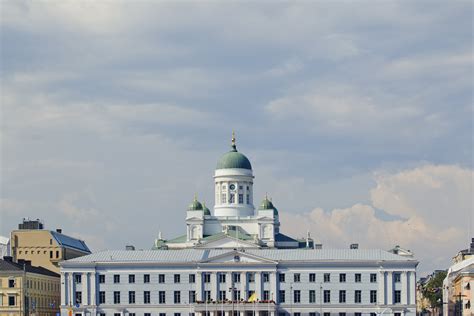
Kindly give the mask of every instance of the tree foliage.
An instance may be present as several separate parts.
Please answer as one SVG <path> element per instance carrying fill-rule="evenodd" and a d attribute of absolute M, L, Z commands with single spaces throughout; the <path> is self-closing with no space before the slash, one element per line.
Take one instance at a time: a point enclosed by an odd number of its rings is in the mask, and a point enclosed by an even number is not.
<path fill-rule="evenodd" d="M 423 296 L 428 299 L 431 308 L 437 308 L 442 307 L 442 289 L 443 281 L 446 277 L 448 271 L 443 271 L 438 273 L 424 286 L 423 291 Z"/>

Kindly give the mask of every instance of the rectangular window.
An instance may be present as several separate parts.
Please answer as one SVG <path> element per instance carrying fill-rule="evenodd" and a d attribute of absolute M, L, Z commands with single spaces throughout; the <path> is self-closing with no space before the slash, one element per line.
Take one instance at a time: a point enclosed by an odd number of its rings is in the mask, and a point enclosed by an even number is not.
<path fill-rule="evenodd" d="M 241 291 L 237 290 L 234 290 L 233 293 L 233 300 L 236 301 L 240 301 L 241 297 Z"/>
<path fill-rule="evenodd" d="M 346 313 L 344 312 L 339 312 L 339 316 L 346 316 Z"/>
<path fill-rule="evenodd" d="M 314 273 L 310 273 L 309 276 L 309 282 L 313 283 L 316 282 L 316 274 Z"/>
<path fill-rule="evenodd" d="M 81 276 L 80 274 L 76 274 L 74 275 L 75 281 L 75 283 L 80 284 L 82 280 Z"/>
<path fill-rule="evenodd" d="M 279 273 L 279 281 L 280 283 L 284 283 L 285 281 L 285 274 L 283 273 Z"/>
<path fill-rule="evenodd" d="M 128 316 L 136 316 L 136 314 L 134 313 L 129 313 Z"/>
<path fill-rule="evenodd" d="M 263 274 L 263 282 L 267 283 L 268 282 L 270 281 L 270 274 L 266 272 L 264 273 Z"/>
<path fill-rule="evenodd" d="M 159 313 L 159 316 L 166 316 L 166 313 Z"/>
<path fill-rule="evenodd" d="M 150 283 L 150 275 L 149 274 L 145 274 L 144 277 L 144 283 Z"/>
<path fill-rule="evenodd" d="M 174 274 L 174 283 L 180 283 L 180 275 L 178 274 Z"/>
<path fill-rule="evenodd" d="M 226 274 L 222 273 L 219 273 L 218 275 L 219 283 L 225 283 L 226 281 Z"/>
<path fill-rule="evenodd" d="M 263 293 L 263 300 L 267 301 L 270 300 L 270 292 L 268 290 L 264 290 Z"/>
<path fill-rule="evenodd" d="M 248 273 L 248 282 L 251 283 L 255 282 L 255 274 L 253 273 Z"/>
<path fill-rule="evenodd" d="M 401 274 L 399 273 L 394 273 L 394 282 L 397 283 L 401 282 Z"/>
<path fill-rule="evenodd" d="M 219 291 L 218 296 L 218 301 L 225 301 L 226 299 L 226 291 Z"/>
<path fill-rule="evenodd" d="M 244 200 L 243 194 L 239 194 L 239 204 L 243 204 Z"/>
<path fill-rule="evenodd" d="M 50 259 L 54 258 L 53 257 L 53 251 L 50 251 Z M 25 251 L 25 255 L 26 254 L 29 252 Z"/>
<path fill-rule="evenodd" d="M 129 304 L 135 304 L 135 291 L 129 291 Z"/>
<path fill-rule="evenodd" d="M 15 280 L 13 279 L 9 279 L 8 282 L 8 287 L 10 288 L 14 288 L 15 286 Z"/>
<path fill-rule="evenodd" d="M 181 303 L 181 292 L 179 291 L 174 291 L 174 303 L 177 304 Z"/>
<path fill-rule="evenodd" d="M 309 293 L 309 303 L 316 303 L 316 291 L 314 290 L 310 290 Z"/>
<path fill-rule="evenodd" d="M 210 283 L 210 273 L 204 273 L 204 275 L 203 273 L 204 283 Z"/>
<path fill-rule="evenodd" d="M 165 275 L 163 274 L 159 274 L 158 278 L 158 280 L 159 278 L 158 283 L 165 283 Z"/>
<path fill-rule="evenodd" d="M 377 274 L 373 273 L 371 274 L 370 275 L 370 282 L 372 283 L 376 283 L 377 281 Z"/>
<path fill-rule="evenodd" d="M 99 276 L 99 282 L 100 284 L 105 283 L 105 275 L 101 274 Z"/>
<path fill-rule="evenodd" d="M 354 313 L 354 316 L 362 316 L 362 313 L 358 312 Z"/>
<path fill-rule="evenodd" d="M 135 283 L 135 275 L 131 274 L 130 276 L 129 274 L 129 283 Z"/>
<path fill-rule="evenodd" d="M 377 303 L 377 291 L 375 290 L 371 290 L 370 293 L 370 303 Z"/>
<path fill-rule="evenodd" d="M 82 304 L 82 292 L 80 291 L 76 291 L 75 294 L 76 299 L 76 303 L 81 304 Z"/>
<path fill-rule="evenodd" d="M 114 291 L 114 304 L 120 304 L 120 292 L 118 291 Z"/>
<path fill-rule="evenodd" d="M 105 291 L 100 291 L 99 294 L 99 304 L 104 304 L 106 303 L 105 296 Z"/>
<path fill-rule="evenodd" d="M 331 312 L 326 312 L 322 314 L 325 316 L 331 316 L 330 313 Z"/>
<path fill-rule="evenodd" d="M 196 291 L 189 291 L 189 303 L 195 303 L 196 301 Z"/>
<path fill-rule="evenodd" d="M 150 291 L 144 291 L 143 294 L 143 304 L 150 304 L 151 298 Z"/>
<path fill-rule="evenodd" d="M 195 274 L 189 274 L 189 283 L 195 283 Z"/>
<path fill-rule="evenodd" d="M 346 291 L 344 290 L 340 290 L 339 293 L 339 303 L 345 303 L 346 301 Z"/>
<path fill-rule="evenodd" d="M 236 283 L 240 283 L 241 278 L 240 277 L 240 273 L 233 273 L 233 282 Z"/>
<path fill-rule="evenodd" d="M 249 294 L 246 296 L 250 298 L 255 292 L 256 291 L 250 290 L 249 290 L 247 294 Z"/>
<path fill-rule="evenodd" d="M 324 282 L 326 283 L 330 282 L 330 273 L 324 273 Z"/>
<path fill-rule="evenodd" d="M 323 294 L 324 298 L 324 303 L 329 303 L 331 302 L 330 295 L 330 290 L 324 290 Z"/>
<path fill-rule="evenodd" d="M 114 283 L 120 283 L 120 275 L 114 275 Z"/>
<path fill-rule="evenodd" d="M 310 312 L 309 315 L 310 316 L 316 316 L 318 315 L 314 312 Z"/>
<path fill-rule="evenodd" d="M 294 303 L 300 303 L 301 298 L 301 294 L 300 290 L 295 290 L 294 293 Z"/>
<path fill-rule="evenodd" d="M 56 251 L 56 258 L 59 258 L 59 251 Z"/>
<path fill-rule="evenodd" d="M 226 193 L 222 193 L 221 195 L 221 199 L 222 203 L 225 203 L 226 199 L 227 201 L 226 195 L 227 197 Z"/>
<path fill-rule="evenodd" d="M 361 283 L 361 274 L 357 273 L 356 275 L 355 273 L 355 283 Z"/>
<path fill-rule="evenodd" d="M 230 193 L 229 196 L 229 203 L 235 203 L 235 195 L 234 193 Z"/>
<path fill-rule="evenodd" d="M 297 312 L 293 313 L 293 316 L 301 316 L 301 313 L 300 312 Z"/>
<path fill-rule="evenodd" d="M 181 316 L 181 313 L 174 313 L 174 316 Z"/>
<path fill-rule="evenodd" d="M 361 303 L 361 290 L 355 290 L 354 301 L 356 303 Z"/>
<path fill-rule="evenodd" d="M 399 290 L 395 290 L 394 293 L 394 303 L 396 304 L 401 303 L 401 291 Z"/>
<path fill-rule="evenodd" d="M 247 204 L 250 204 L 250 195 L 248 194 L 246 194 L 246 200 Z"/>
<path fill-rule="evenodd" d="M 294 276 L 294 282 L 296 283 L 300 282 L 300 273 L 295 273 Z"/>
<path fill-rule="evenodd" d="M 339 282 L 341 283 L 345 283 L 346 281 L 346 275 L 345 273 L 341 273 L 340 275 L 339 273 Z"/>
<path fill-rule="evenodd" d="M 207 290 L 205 290 L 204 293 L 204 300 L 207 301 L 211 301 L 211 291 Z"/>
<path fill-rule="evenodd" d="M 8 295 L 8 304 L 9 306 L 13 306 L 17 305 L 15 303 L 15 296 L 10 295 L 9 297 Z"/>
<path fill-rule="evenodd" d="M 159 291 L 159 304 L 165 304 L 166 302 L 165 291 Z"/>

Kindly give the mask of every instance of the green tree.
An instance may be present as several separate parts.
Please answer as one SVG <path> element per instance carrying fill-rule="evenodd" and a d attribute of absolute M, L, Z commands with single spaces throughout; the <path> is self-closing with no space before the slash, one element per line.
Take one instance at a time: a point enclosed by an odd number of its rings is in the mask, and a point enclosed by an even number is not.
<path fill-rule="evenodd" d="M 433 312 L 442 308 L 442 289 L 443 281 L 446 277 L 448 271 L 443 271 L 436 274 L 424 287 L 422 291 L 424 297 L 428 299 L 431 308 Z"/>

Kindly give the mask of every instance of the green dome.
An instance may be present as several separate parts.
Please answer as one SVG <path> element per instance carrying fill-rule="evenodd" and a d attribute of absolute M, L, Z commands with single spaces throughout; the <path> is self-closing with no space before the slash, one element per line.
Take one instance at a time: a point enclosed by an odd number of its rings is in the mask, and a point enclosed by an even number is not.
<path fill-rule="evenodd" d="M 209 208 L 207 208 L 207 207 L 203 202 L 203 211 L 204 215 L 211 215 Z"/>
<path fill-rule="evenodd" d="M 198 201 L 196 197 L 195 197 L 192 203 L 189 205 L 188 210 L 192 211 L 199 210 L 203 210 L 203 208 L 202 204 Z"/>
<path fill-rule="evenodd" d="M 216 169 L 230 169 L 235 168 L 252 170 L 251 164 L 248 158 L 244 155 L 238 152 L 236 148 L 235 136 L 233 132 L 232 137 L 231 150 L 223 155 L 219 160 L 217 164 Z"/>
<path fill-rule="evenodd" d="M 259 210 L 273 210 L 273 214 L 276 215 L 278 215 L 278 210 L 274 206 L 271 200 L 269 200 L 267 196 L 266 196 L 264 200 L 262 202 L 259 207 Z"/>
<path fill-rule="evenodd" d="M 236 168 L 252 170 L 251 164 L 248 158 L 244 155 L 240 153 L 236 150 L 232 150 L 223 155 L 219 160 L 217 164 L 216 169 L 225 169 Z"/>

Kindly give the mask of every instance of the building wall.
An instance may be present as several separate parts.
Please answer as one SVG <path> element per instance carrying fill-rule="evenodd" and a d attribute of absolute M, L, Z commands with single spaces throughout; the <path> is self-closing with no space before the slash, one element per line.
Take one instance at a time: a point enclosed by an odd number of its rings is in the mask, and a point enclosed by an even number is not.
<path fill-rule="evenodd" d="M 5 272 L 0 275 L 0 316 L 25 315 L 52 316 L 59 312 L 60 292 L 60 278 L 33 273 L 19 273 Z M 15 306 L 9 306 L 9 296 L 15 296 Z M 14 286 L 10 287 L 9 280 L 15 280 Z M 21 300 L 25 297 L 26 306 Z"/>
<path fill-rule="evenodd" d="M 20 259 L 29 260 L 33 266 L 40 266 L 52 271 L 59 273 L 59 268 L 58 264 L 63 258 L 63 249 L 51 235 L 49 231 L 45 230 L 17 230 L 11 232 L 11 254 L 15 262 Z"/>
<path fill-rule="evenodd" d="M 357 314 L 368 315 L 385 311 L 384 315 L 393 315 L 398 312 L 402 315 L 415 315 L 416 308 L 415 289 L 415 268 L 410 266 L 380 267 L 380 265 L 354 266 L 350 264 L 337 266 L 316 264 L 294 265 L 273 264 L 263 265 L 200 265 L 162 266 L 137 264 L 131 265 L 109 264 L 95 266 L 83 266 L 75 268 L 63 268 L 61 277 L 63 284 L 61 303 L 62 315 L 68 315 L 69 308 L 73 310 L 74 314 L 78 313 L 94 315 L 98 313 L 129 315 L 134 313 L 141 316 L 147 313 L 156 316 L 163 312 L 168 316 L 178 313 L 183 316 L 191 312 L 204 314 L 206 310 L 216 313 L 223 310 L 228 314 L 233 309 L 240 312 L 257 310 L 257 314 L 264 315 L 266 311 L 273 315 L 291 314 L 300 316 L 329 312 L 336 316 L 342 311 L 348 316 Z M 262 301 L 265 290 L 275 303 L 241 304 L 198 303 L 189 304 L 189 291 L 196 291 L 196 301 L 204 301 L 205 291 L 210 291 L 212 300 L 217 301 L 219 291 L 225 291 L 227 300 L 232 296 L 231 287 L 240 292 L 242 300 L 247 300 L 250 291 L 256 292 L 258 299 Z M 326 303 L 321 301 L 325 289 L 330 291 L 330 302 Z M 178 304 L 174 303 L 174 291 L 180 291 L 182 301 Z M 150 304 L 144 304 L 144 291 L 150 291 L 151 299 Z M 129 304 L 128 296 L 130 291 L 135 291 L 135 304 Z M 159 304 L 159 291 L 165 291 L 166 303 Z M 342 289 L 346 291 L 346 302 L 339 302 L 339 293 Z M 75 292 L 80 292 L 82 299 L 78 307 L 73 307 L 76 303 Z M 361 303 L 355 303 L 355 290 L 361 290 Z M 120 292 L 120 304 L 114 304 L 114 295 L 115 291 Z M 240 282 L 232 283 L 232 273 L 240 274 Z M 99 294 L 102 290 L 105 294 L 105 304 L 99 304 Z M 395 291 L 401 291 L 400 303 L 394 303 Z M 376 291 L 376 302 L 370 302 L 370 291 Z M 226 274 L 226 283 L 218 283 L 220 274 Z M 300 303 L 294 300 L 295 291 L 300 291 Z M 315 302 L 310 302 L 310 291 L 315 291 Z M 144 274 L 150 274 L 150 283 L 144 283 Z M 346 282 L 339 282 L 340 274 L 346 274 Z M 135 283 L 128 283 L 130 274 L 135 275 Z M 174 274 L 180 275 L 180 283 L 174 283 Z M 195 275 L 195 283 L 189 283 L 189 274 Z M 210 273 L 210 283 L 204 283 L 206 273 Z M 285 290 L 285 301 L 280 300 L 279 293 Z M 164 274 L 165 283 L 159 283 L 159 274 Z M 324 282 L 324 276 L 327 272 L 330 276 L 330 282 Z M 355 274 L 361 274 L 361 282 L 355 282 Z M 105 275 L 105 283 L 99 283 L 99 275 Z M 120 275 L 120 283 L 114 283 L 114 275 Z M 315 282 L 310 282 L 310 273 L 315 273 Z M 376 274 L 376 281 L 371 283 L 370 274 Z M 268 273 L 269 277 L 268 283 L 264 281 L 264 273 Z M 395 273 L 400 275 L 400 282 L 395 282 Z M 280 274 L 285 274 L 285 282 L 280 282 Z M 254 282 L 249 282 L 250 274 L 254 274 Z M 80 275 L 80 283 L 76 282 L 76 275 Z M 295 274 L 299 274 L 299 283 L 295 278 Z"/>

